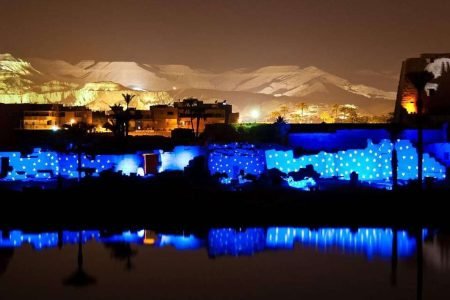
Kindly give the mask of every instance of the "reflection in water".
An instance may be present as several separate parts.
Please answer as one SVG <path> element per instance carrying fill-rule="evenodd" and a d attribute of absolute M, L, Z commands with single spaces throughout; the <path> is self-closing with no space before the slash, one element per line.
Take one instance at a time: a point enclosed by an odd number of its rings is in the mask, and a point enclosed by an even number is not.
<path fill-rule="evenodd" d="M 111 257 L 119 261 L 125 261 L 125 269 L 129 271 L 133 269 L 134 265 L 132 264 L 131 257 L 136 256 L 137 254 L 137 250 L 131 248 L 131 247 L 130 243 L 120 242 L 118 243 L 104 243 L 105 247 L 110 249 L 111 251 Z"/>
<path fill-rule="evenodd" d="M 293 248 L 295 242 L 305 245 L 313 245 L 320 249 L 325 249 L 329 247 L 338 247 L 345 251 L 360 253 L 365 253 L 369 258 L 375 255 L 386 257 L 392 256 L 393 229 L 376 229 L 362 228 L 353 233 L 350 229 L 342 228 L 327 228 L 315 230 L 311 230 L 307 228 L 280 228 L 276 227 L 268 229 L 267 238 L 267 248 Z M 406 231 L 399 231 L 396 239 L 398 256 L 412 256 L 415 246 L 415 240 L 408 235 Z"/>
<path fill-rule="evenodd" d="M 423 246 L 423 252 L 425 261 L 430 265 L 436 269 L 441 270 L 446 270 L 450 269 L 449 255 L 450 253 L 450 235 L 444 234 L 439 234 L 439 233 L 428 237 Z"/>
<path fill-rule="evenodd" d="M 159 247 L 171 246 L 178 250 L 190 250 L 197 249 L 203 247 L 203 242 L 199 239 L 197 238 L 193 235 L 186 236 L 180 235 L 158 235 L 157 239 L 155 240 L 157 241 L 156 245 Z"/>
<path fill-rule="evenodd" d="M 242 255 L 252 255 L 257 252 L 264 250 L 266 241 L 265 234 L 265 230 L 261 228 L 251 228 L 244 231 L 238 231 L 230 228 L 228 229 L 213 229 L 209 231 L 208 240 L 208 250 L 210 257 L 215 257 L 225 255 L 239 256 Z"/>
<path fill-rule="evenodd" d="M 128 266 L 130 258 L 136 254 L 128 245 L 133 244 L 144 245 L 154 247 L 173 247 L 179 250 L 197 249 L 206 247 L 210 257 L 251 255 L 265 250 L 278 249 L 292 249 L 297 244 L 308 247 L 312 246 L 319 249 L 338 248 L 344 252 L 363 253 L 369 258 L 374 256 L 393 257 L 393 270 L 399 257 L 408 257 L 413 255 L 416 247 L 416 240 L 405 231 L 395 231 L 391 229 L 361 228 L 354 231 L 348 228 L 325 228 L 317 229 L 286 227 L 270 227 L 268 228 L 258 228 L 236 229 L 231 228 L 211 229 L 206 237 L 198 237 L 192 234 L 184 235 L 158 234 L 150 230 L 128 231 L 118 233 L 104 232 L 96 230 L 72 231 L 33 233 L 27 233 L 17 230 L 10 231 L 9 235 L 3 232 L 0 242 L 0 248 L 15 248 L 27 243 L 37 250 L 93 241 L 104 243 L 112 252 L 112 256 L 120 260 L 127 260 Z"/>
<path fill-rule="evenodd" d="M 8 266 L 14 254 L 14 249 L 10 248 L 3 248 L 5 249 L 0 248 L 0 276 L 2 276 L 4 272 L 5 273 Z"/>
<path fill-rule="evenodd" d="M 45 271 L 49 261 L 62 261 L 64 252 L 73 260 L 72 249 L 78 251 L 76 269 L 70 274 L 71 268 L 57 267 L 51 269 L 60 272 L 57 280 L 62 291 L 68 292 L 60 283 L 62 277 L 64 286 L 84 287 L 96 284 L 99 277 L 102 284 L 86 291 L 101 290 L 111 285 L 111 276 L 121 277 L 122 272 L 116 272 L 112 275 L 102 259 L 109 261 L 108 254 L 113 259 L 118 260 L 125 270 L 130 271 L 138 264 L 138 271 L 121 278 L 134 281 L 126 283 L 146 282 L 139 288 L 154 290 L 163 285 L 170 294 L 172 287 L 164 284 L 173 281 L 179 287 L 187 289 L 191 286 L 196 287 L 200 282 L 203 288 L 213 276 L 217 282 L 214 289 L 220 289 L 223 279 L 241 276 L 246 284 L 252 281 L 268 289 L 267 299 L 273 298 L 271 283 L 281 290 L 286 287 L 285 282 L 289 282 L 289 289 L 295 296 L 303 291 L 290 283 L 292 278 L 297 276 L 305 286 L 311 286 L 312 291 L 317 291 L 316 278 L 325 279 L 329 289 L 346 289 L 345 282 L 352 282 L 352 287 L 364 292 L 372 287 L 378 291 L 379 283 L 373 276 L 377 271 L 390 277 L 391 285 L 396 287 L 383 292 L 396 297 L 404 293 L 411 299 L 414 292 L 417 299 L 435 299 L 427 297 L 436 290 L 428 288 L 423 276 L 425 268 L 428 278 L 434 282 L 440 277 L 430 278 L 430 267 L 439 271 L 448 267 L 450 240 L 446 234 L 422 230 L 408 231 L 386 228 L 361 228 L 357 229 L 341 228 L 273 227 L 267 228 L 258 227 L 254 228 L 215 228 L 201 234 L 174 234 L 160 233 L 150 230 L 113 231 L 95 230 L 69 231 L 65 230 L 37 233 L 29 233 L 18 230 L 0 231 L 0 277 L 9 267 L 9 272 L 2 276 L 0 282 L 6 282 L 10 285 L 18 275 L 34 283 L 33 273 L 28 276 L 21 268 L 20 264 L 10 263 L 16 260 L 28 266 L 30 261 L 39 265 L 42 261 Z M 391 257 L 389 274 L 389 260 L 374 260 L 369 264 L 362 259 L 349 260 L 347 254 L 355 254 L 366 259 Z M 208 258 L 248 256 L 256 256 L 250 260 L 223 259 L 212 262 Z M 88 260 L 89 274 L 85 269 L 84 255 L 86 250 L 96 258 Z M 319 255 L 304 248 L 317 249 L 321 253 L 332 248 L 333 253 L 329 255 Z M 239 293 L 240 282 L 230 283 Z M 186 252 L 163 251 L 167 247 Z M 234 298 L 226 292 L 232 288 L 224 292 L 223 299 Z M 49 255 L 35 254 L 29 247 Z M 283 255 L 283 250 L 292 250 L 292 255 Z M 62 251 L 47 251 L 48 248 L 62 249 Z M 360 270 L 372 270 L 365 274 Z M 307 274 L 298 271 L 307 269 Z M 190 270 L 186 274 L 180 270 Z M 281 275 L 279 266 L 283 266 Z M 16 291 L 11 287 L 10 293 Z M 188 251 L 202 249 L 204 251 Z"/>
<path fill-rule="evenodd" d="M 77 269 L 68 277 L 63 280 L 63 284 L 66 285 L 78 287 L 81 287 L 95 284 L 96 283 L 96 279 L 90 275 L 84 270 L 83 265 L 83 254 L 82 250 L 83 242 L 81 231 L 78 235 L 79 240 L 78 243 L 77 267 Z"/>

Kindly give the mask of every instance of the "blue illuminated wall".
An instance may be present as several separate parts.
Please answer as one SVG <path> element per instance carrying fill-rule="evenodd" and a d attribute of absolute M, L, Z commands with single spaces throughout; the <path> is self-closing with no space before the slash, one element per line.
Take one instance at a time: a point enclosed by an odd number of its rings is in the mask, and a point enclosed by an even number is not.
<path fill-rule="evenodd" d="M 341 150 L 366 147 L 365 146 L 367 139 L 371 139 L 375 143 L 379 143 L 384 139 L 390 139 L 390 134 L 388 130 L 375 128 L 369 129 L 340 129 L 332 130 L 331 127 L 329 131 L 319 132 L 304 132 L 290 133 L 288 136 L 288 143 L 290 147 L 297 148 L 301 148 L 307 151 L 311 151 L 316 152 L 321 151 L 334 152 Z M 424 129 L 423 134 L 425 145 L 433 143 L 445 142 L 445 130 L 441 129 Z M 399 133 L 398 139 L 410 140 L 413 144 L 417 142 L 417 131 L 414 129 L 405 129 Z"/>
<path fill-rule="evenodd" d="M 354 149 L 339 151 L 335 153 L 321 152 L 314 155 L 306 155 L 295 158 L 292 150 L 285 151 L 267 150 L 265 154 L 267 167 L 269 169 L 275 168 L 285 173 L 296 171 L 309 165 L 313 166 L 316 172 L 320 173 L 321 177 L 326 178 L 336 177 L 348 180 L 350 179 L 350 174 L 354 171 L 359 174 L 359 180 L 366 181 L 383 180 L 388 181 L 392 174 L 391 160 L 393 145 L 389 140 L 383 140 L 378 144 L 374 144 L 368 139 L 366 149 Z M 408 180 L 417 178 L 417 152 L 409 140 L 399 140 L 395 143 L 398 156 L 398 178 L 401 180 Z M 433 177 L 439 179 L 445 179 L 445 167 L 425 152 L 423 160 L 424 162 L 423 166 L 424 176 Z"/>
<path fill-rule="evenodd" d="M 447 167 L 450 167 L 450 143 L 434 143 L 436 144 L 431 144 L 426 147 L 425 150 Z"/>
<path fill-rule="evenodd" d="M 184 170 L 184 168 L 188 166 L 189 162 L 196 157 L 204 155 L 205 152 L 203 148 L 198 146 L 176 146 L 173 151 L 167 152 L 160 152 L 160 157 L 161 165 L 158 172 Z"/>
<path fill-rule="evenodd" d="M 237 256 L 244 255 L 252 255 L 257 252 L 263 251 L 265 247 L 265 230 L 262 228 L 250 228 L 243 231 L 238 231 L 231 228 L 225 229 L 213 229 L 209 231 L 208 240 L 208 249 L 209 255 L 213 257 L 225 255 Z"/>
<path fill-rule="evenodd" d="M 310 245 L 323 249 L 338 247 L 345 251 L 363 253 L 369 257 L 376 256 L 390 257 L 392 254 L 392 245 L 394 233 L 391 229 L 362 228 L 354 232 L 347 228 L 326 228 L 315 230 L 304 228 L 272 227 L 267 230 L 266 247 L 273 249 L 284 248 L 293 249 L 295 242 L 305 246 Z M 414 238 L 410 237 L 405 231 L 398 231 L 397 238 L 397 250 L 399 256 L 411 256 L 414 252 L 416 243 Z"/>
<path fill-rule="evenodd" d="M 254 145 L 231 143 L 233 144 L 219 145 L 211 145 L 208 160 L 208 167 L 211 174 L 220 173 L 227 173 L 228 178 L 237 179 L 241 169 L 247 174 L 252 174 L 257 176 L 263 173 L 265 169 L 264 151 L 255 147 Z"/>
<path fill-rule="evenodd" d="M 48 179 L 59 175 L 70 178 L 75 178 L 79 175 L 77 171 L 78 165 L 78 156 L 75 154 L 68 154 L 53 152 L 45 152 L 38 149 L 34 149 L 33 153 L 22 156 L 20 152 L 0 152 L 0 157 L 9 157 L 9 164 L 13 169 L 4 180 Z M 102 171 L 109 170 L 115 172 L 121 171 L 125 175 L 132 173 L 143 174 L 144 159 L 142 153 L 139 152 L 135 154 L 105 155 L 104 154 L 92 156 L 82 155 L 82 168 L 92 168 L 94 171 L 92 175 L 97 177 Z M 159 151 L 161 165 L 158 172 L 177 170 L 184 170 L 191 160 L 198 156 L 204 155 L 205 151 L 202 147 L 194 146 L 176 146 L 173 151 L 167 152 Z"/>
<path fill-rule="evenodd" d="M 67 177 L 78 177 L 78 156 L 75 154 L 59 154 L 56 152 L 46 152 L 36 148 L 31 154 L 23 155 L 19 152 L 0 152 L 0 157 L 9 157 L 9 165 L 13 168 L 3 180 L 48 179 L 60 175 Z M 93 176 L 98 176 L 100 172 L 106 170 L 116 171 L 121 171 L 125 174 L 136 173 L 143 167 L 143 156 L 140 154 L 126 154 L 122 155 L 98 155 L 91 157 L 86 155 L 82 155 L 82 167 L 87 168 L 94 168 Z"/>

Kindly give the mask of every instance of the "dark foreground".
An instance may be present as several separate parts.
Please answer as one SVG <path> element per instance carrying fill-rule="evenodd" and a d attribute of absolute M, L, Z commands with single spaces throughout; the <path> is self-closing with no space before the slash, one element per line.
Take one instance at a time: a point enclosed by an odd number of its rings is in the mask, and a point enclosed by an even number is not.
<path fill-rule="evenodd" d="M 410 190 L 393 191 L 344 187 L 331 191 L 306 192 L 290 189 L 272 187 L 268 188 L 260 187 L 229 191 L 213 185 L 201 186 L 185 181 L 171 183 L 161 182 L 146 183 L 117 181 L 113 182 L 94 181 L 62 189 L 38 190 L 34 188 L 21 192 L 6 190 L 0 191 L 2 211 L 1 225 L 9 227 L 44 227 L 48 226 L 75 227 L 80 225 L 92 227 L 127 227 L 131 225 L 139 227 L 148 227 L 193 228 L 231 226 L 265 226 L 276 225 L 347 226 L 443 227 L 450 226 L 450 221 L 446 207 L 450 197 L 450 191 L 445 189 L 420 191 Z"/>

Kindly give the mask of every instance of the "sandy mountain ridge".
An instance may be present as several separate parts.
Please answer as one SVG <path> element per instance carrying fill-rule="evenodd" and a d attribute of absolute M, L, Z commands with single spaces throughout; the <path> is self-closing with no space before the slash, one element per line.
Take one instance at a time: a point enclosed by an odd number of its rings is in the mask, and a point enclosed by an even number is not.
<path fill-rule="evenodd" d="M 355 104 L 368 113 L 381 114 L 392 110 L 396 92 L 390 92 L 359 84 L 352 84 L 347 80 L 314 67 L 301 68 L 297 66 L 269 66 L 256 69 L 243 68 L 217 73 L 182 65 L 155 65 L 132 62 L 99 62 L 88 60 L 73 64 L 60 60 L 53 60 L 34 58 L 23 60 L 8 54 L 0 54 L 0 103 L 63 103 L 73 105 L 86 105 L 93 109 L 100 110 L 107 109 L 111 105 L 121 101 L 121 94 L 125 92 L 137 94 L 134 105 L 141 109 L 147 109 L 149 105 L 157 103 L 168 103 L 176 99 L 190 96 L 202 98 L 205 100 L 226 99 L 244 116 L 255 106 L 264 111 L 269 111 L 283 104 L 292 104 L 300 102 L 315 104 Z"/>

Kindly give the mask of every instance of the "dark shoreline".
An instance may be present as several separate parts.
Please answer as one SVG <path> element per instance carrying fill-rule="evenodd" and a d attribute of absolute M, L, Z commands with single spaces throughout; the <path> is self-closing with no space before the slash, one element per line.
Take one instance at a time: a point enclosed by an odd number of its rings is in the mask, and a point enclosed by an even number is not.
<path fill-rule="evenodd" d="M 163 228 L 174 230 L 200 230 L 213 227 L 257 227 L 280 226 L 331 227 L 379 227 L 418 228 L 425 227 L 450 228 L 450 218 L 446 209 L 450 194 L 450 190 L 432 190 L 424 191 L 404 190 L 396 192 L 380 190 L 357 190 L 345 189 L 334 191 L 301 192 L 296 190 L 279 188 L 237 191 L 227 191 L 210 188 L 199 188 L 173 185 L 158 188 L 131 186 L 124 190 L 117 186 L 112 186 L 107 189 L 100 185 L 96 188 L 78 188 L 63 190 L 50 190 L 19 192 L 4 190 L 0 192 L 2 200 L 0 228 L 21 228 L 25 229 L 50 228 Z"/>

